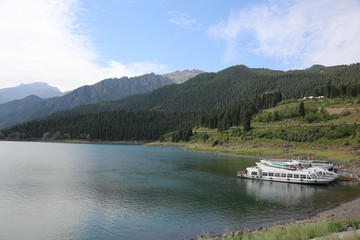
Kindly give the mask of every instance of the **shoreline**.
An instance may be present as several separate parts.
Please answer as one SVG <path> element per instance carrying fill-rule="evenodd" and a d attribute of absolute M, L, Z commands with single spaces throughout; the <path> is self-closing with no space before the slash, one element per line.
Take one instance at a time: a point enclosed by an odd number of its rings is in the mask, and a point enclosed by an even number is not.
<path fill-rule="evenodd" d="M 315 210 L 315 212 L 302 219 L 293 220 L 280 224 L 281 226 L 285 226 L 292 223 L 300 223 L 311 222 L 315 221 L 324 220 L 328 222 L 342 221 L 353 220 L 360 220 L 360 193 L 359 195 L 341 202 L 333 204 L 329 206 L 324 209 L 319 210 Z M 184 146 L 182 147 L 177 147 L 184 150 L 184 151 L 205 153 L 218 155 L 223 156 L 237 157 L 242 158 L 265 159 L 271 158 L 270 156 L 256 155 L 240 155 L 232 153 L 228 153 L 208 151 L 199 150 L 193 149 L 189 149 Z M 339 170 L 349 170 L 348 164 L 344 169 L 342 164 Z M 353 173 L 360 174 L 360 168 L 357 167 Z M 210 239 L 222 239 L 222 236 L 214 236 Z M 263 229 L 261 226 L 260 228 L 256 228 L 249 231 L 258 231 Z M 242 232 L 241 230 L 237 232 Z"/>

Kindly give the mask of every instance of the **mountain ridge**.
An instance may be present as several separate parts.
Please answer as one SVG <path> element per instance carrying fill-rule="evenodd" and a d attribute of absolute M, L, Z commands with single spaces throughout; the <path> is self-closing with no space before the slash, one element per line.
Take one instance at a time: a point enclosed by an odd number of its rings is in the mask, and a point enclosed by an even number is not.
<path fill-rule="evenodd" d="M 314 71 L 309 69 L 285 71 L 265 69 L 266 68 L 249 68 L 243 65 L 232 66 L 216 73 L 203 73 L 196 76 L 181 84 L 171 85 L 165 86 L 150 93 L 129 96 L 120 100 L 108 102 L 101 102 L 90 105 L 85 105 L 79 106 L 71 110 L 56 113 L 50 116 L 54 118 L 59 117 L 81 114 L 96 113 L 103 111 L 124 110 L 149 110 L 172 111 L 206 111 L 214 109 L 219 109 L 230 104 L 235 104 L 243 99 L 247 99 L 268 93 L 276 92 L 281 93 L 284 99 L 291 98 L 298 98 L 306 96 L 316 95 L 319 90 L 326 88 L 330 85 L 335 85 L 344 84 L 348 86 L 356 84 L 360 84 L 360 63 L 357 64 L 333 66 L 320 71 Z"/>
<path fill-rule="evenodd" d="M 153 91 L 161 87 L 168 85 L 175 84 L 177 80 L 164 76 L 151 73 L 135 77 L 109 78 L 92 85 L 86 85 L 78 88 L 62 96 L 45 99 L 34 104 L 27 103 L 29 97 L 15 102 L 8 102 L 4 104 L 0 104 L 0 129 L 5 128 L 18 123 L 38 118 L 45 117 L 55 112 L 70 109 L 83 104 L 89 104 L 104 101 L 112 101 L 127 97 L 128 95 L 140 94 Z M 19 104 L 19 101 L 23 103 L 27 108 L 19 110 L 16 106 Z M 176 76 L 180 76 L 183 71 L 177 74 Z M 188 75 L 190 73 L 184 72 Z"/>
<path fill-rule="evenodd" d="M 26 84 L 22 84 L 14 87 L 4 88 L 0 89 L 0 104 L 12 101 L 21 99 L 31 95 L 35 95 L 42 98 L 47 98 L 54 97 L 62 95 L 62 93 L 57 87 L 53 87 L 48 84 L 44 82 L 33 82 L 35 83 Z"/>

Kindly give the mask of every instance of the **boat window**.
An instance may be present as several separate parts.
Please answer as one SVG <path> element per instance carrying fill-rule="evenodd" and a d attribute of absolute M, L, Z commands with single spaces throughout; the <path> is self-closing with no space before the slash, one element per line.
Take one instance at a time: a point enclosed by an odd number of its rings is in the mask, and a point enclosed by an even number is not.
<path fill-rule="evenodd" d="M 276 173 L 275 172 L 274 177 L 280 177 L 280 173 Z"/>
<path fill-rule="evenodd" d="M 306 175 L 300 175 L 301 180 L 302 179 L 305 179 L 306 177 Z"/>
<path fill-rule="evenodd" d="M 287 174 L 288 179 L 289 178 L 292 178 L 292 174 Z"/>
<path fill-rule="evenodd" d="M 307 175 L 307 179 L 311 179 L 309 175 Z"/>
<path fill-rule="evenodd" d="M 274 174 L 273 173 L 269 173 L 269 176 L 273 176 Z"/>
<path fill-rule="evenodd" d="M 263 172 L 262 176 L 263 175 L 264 176 L 268 176 L 268 173 L 267 172 Z"/>
<path fill-rule="evenodd" d="M 294 174 L 294 178 L 299 178 L 299 174 Z"/>
<path fill-rule="evenodd" d="M 281 174 L 281 177 L 286 177 L 286 174 Z"/>
<path fill-rule="evenodd" d="M 257 172 L 252 172 L 251 175 L 257 175 Z"/>

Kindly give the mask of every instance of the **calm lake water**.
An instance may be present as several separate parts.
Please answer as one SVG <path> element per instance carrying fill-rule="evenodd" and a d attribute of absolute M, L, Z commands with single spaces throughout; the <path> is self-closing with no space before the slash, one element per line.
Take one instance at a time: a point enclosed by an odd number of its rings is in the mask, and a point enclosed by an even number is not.
<path fill-rule="evenodd" d="M 255 160 L 235 158 L 191 152 L 174 149 L 126 145 L 108 145 L 45 143 L 0 142 L 0 239 L 57 239 L 61 240 L 76 239 L 168 239 L 193 238 L 205 233 L 218 234 L 233 230 L 248 229 L 304 217 L 310 212 L 353 197 L 360 193 L 360 185 L 353 183 L 338 183 L 327 186 L 311 186 L 240 179 L 236 178 L 236 171 L 254 164 Z"/>

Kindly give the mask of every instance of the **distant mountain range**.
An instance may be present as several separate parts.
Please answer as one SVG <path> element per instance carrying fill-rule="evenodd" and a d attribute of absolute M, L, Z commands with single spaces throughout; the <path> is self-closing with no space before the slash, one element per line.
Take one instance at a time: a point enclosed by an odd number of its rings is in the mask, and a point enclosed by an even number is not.
<path fill-rule="evenodd" d="M 18 86 L 14 87 L 0 89 L 0 104 L 8 102 L 19 99 L 21 99 L 30 95 L 35 95 L 42 98 L 47 98 L 54 97 L 62 95 L 62 93 L 58 88 L 50 86 L 46 83 L 42 82 L 34 82 L 36 83 L 26 84 L 22 84 Z"/>
<path fill-rule="evenodd" d="M 346 86 L 360 84 L 360 63 L 356 64 L 328 67 L 316 66 L 303 70 L 280 71 L 267 69 L 261 69 L 249 68 L 243 65 L 234 66 L 215 73 L 204 73 L 196 76 L 181 84 L 167 86 L 158 89 L 150 93 L 129 96 L 120 100 L 109 102 L 102 102 L 89 105 L 83 105 L 66 112 L 56 114 L 56 116 L 66 116 L 80 114 L 99 112 L 109 110 L 143 110 L 180 111 L 207 111 L 215 109 L 220 109 L 230 104 L 235 104 L 241 100 L 248 99 L 267 93 L 277 92 L 282 94 L 283 99 L 294 98 L 300 98 L 307 96 L 316 95 L 316 91 L 324 88 L 328 86 L 337 86 L 341 85 Z"/>
<path fill-rule="evenodd" d="M 57 95 L 58 97 L 44 99 L 37 96 L 40 95 L 34 92 L 29 92 L 31 95 L 19 100 L 8 102 L 0 105 L 0 129 L 8 127 L 18 123 L 38 118 L 41 118 L 58 111 L 67 110 L 83 104 L 89 104 L 98 102 L 118 100 L 126 97 L 132 95 L 145 93 L 153 91 L 164 86 L 182 82 L 202 72 L 198 70 L 186 70 L 162 75 L 157 75 L 153 73 L 141 76 L 129 78 L 127 77 L 106 79 L 100 82 L 90 86 L 84 86 L 74 90 L 62 96 Z M 49 85 L 34 83 L 36 84 L 28 84 L 32 86 Z M 15 90 L 19 88 L 12 88 L 12 91 L 15 91 L 15 95 L 20 95 Z"/>

